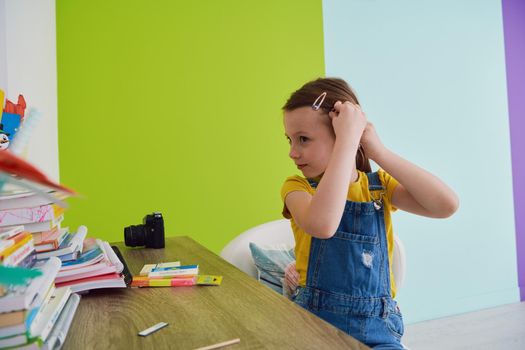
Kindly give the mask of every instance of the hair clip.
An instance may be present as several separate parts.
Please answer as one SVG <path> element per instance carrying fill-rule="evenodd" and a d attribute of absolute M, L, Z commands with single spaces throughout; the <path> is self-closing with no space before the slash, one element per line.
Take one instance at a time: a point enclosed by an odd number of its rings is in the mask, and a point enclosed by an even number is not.
<path fill-rule="evenodd" d="M 318 97 L 317 98 L 312 105 L 312 109 L 315 110 L 319 110 L 327 94 L 328 93 L 324 92 Z"/>

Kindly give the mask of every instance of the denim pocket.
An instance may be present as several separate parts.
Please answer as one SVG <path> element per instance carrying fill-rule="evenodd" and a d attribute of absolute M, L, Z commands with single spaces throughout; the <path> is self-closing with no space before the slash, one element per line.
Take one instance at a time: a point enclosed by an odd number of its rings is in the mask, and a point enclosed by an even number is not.
<path fill-rule="evenodd" d="M 334 237 L 340 239 L 352 242 L 368 244 L 373 244 L 375 245 L 379 243 L 379 238 L 376 234 L 367 235 L 356 233 L 352 233 L 339 230 L 335 233 Z"/>
<path fill-rule="evenodd" d="M 404 332 L 404 327 L 402 315 L 398 312 L 396 311 L 392 311 L 394 312 L 390 312 L 386 320 L 387 326 L 390 331 L 395 337 L 400 338 L 403 336 Z"/>
<path fill-rule="evenodd" d="M 316 288 L 347 295 L 362 296 L 364 287 L 374 289 L 380 279 L 380 273 L 384 258 L 381 249 L 380 241 L 378 236 L 367 236 L 338 230 L 331 239 L 312 239 L 310 256 L 308 277 Z"/>

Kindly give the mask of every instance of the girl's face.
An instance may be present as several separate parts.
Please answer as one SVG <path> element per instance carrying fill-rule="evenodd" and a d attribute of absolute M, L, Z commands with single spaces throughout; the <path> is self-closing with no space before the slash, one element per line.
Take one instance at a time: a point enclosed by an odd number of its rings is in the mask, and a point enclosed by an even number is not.
<path fill-rule="evenodd" d="M 284 116 L 284 124 L 285 132 L 290 144 L 290 150 L 289 155 L 303 175 L 308 178 L 314 178 L 322 175 L 325 171 L 332 153 L 335 141 L 335 136 L 331 122 L 330 117 L 320 111 L 316 111 L 309 107 L 302 107 L 291 111 L 285 111 Z"/>

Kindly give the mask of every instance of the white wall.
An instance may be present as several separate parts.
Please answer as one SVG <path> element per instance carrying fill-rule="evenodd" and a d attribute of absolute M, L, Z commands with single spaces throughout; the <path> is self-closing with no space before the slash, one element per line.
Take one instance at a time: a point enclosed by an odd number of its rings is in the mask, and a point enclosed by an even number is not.
<path fill-rule="evenodd" d="M 4 0 L 0 0 L 0 88 L 5 91 L 7 84 L 7 80 L 6 47 L 6 8 L 5 10 L 6 5 Z M 3 104 L 1 107 L 3 108 Z"/>
<path fill-rule="evenodd" d="M 31 136 L 27 151 L 27 159 L 38 167 L 55 180 L 59 180 L 58 151 L 57 111 L 56 43 L 55 8 L 55 0 L 0 0 L 0 86 L 6 93 L 6 97 L 16 103 L 19 94 L 24 95 L 27 105 L 26 113 L 32 106 L 42 112 L 42 118 L 36 129 Z"/>

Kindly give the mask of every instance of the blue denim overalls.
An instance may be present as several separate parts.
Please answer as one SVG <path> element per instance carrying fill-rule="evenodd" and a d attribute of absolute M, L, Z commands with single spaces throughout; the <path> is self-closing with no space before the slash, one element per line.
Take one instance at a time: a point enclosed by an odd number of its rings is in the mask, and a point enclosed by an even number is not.
<path fill-rule="evenodd" d="M 347 201 L 339 227 L 331 239 L 319 239 L 312 236 L 307 273 L 306 286 L 297 290 L 294 299 L 296 303 L 374 349 L 404 349 L 400 342 L 404 330 L 402 317 L 396 302 L 391 297 L 389 262 L 382 196 L 386 192 L 375 172 L 367 174 L 372 202 L 357 202 Z M 308 179 L 314 189 L 318 184 Z"/>

